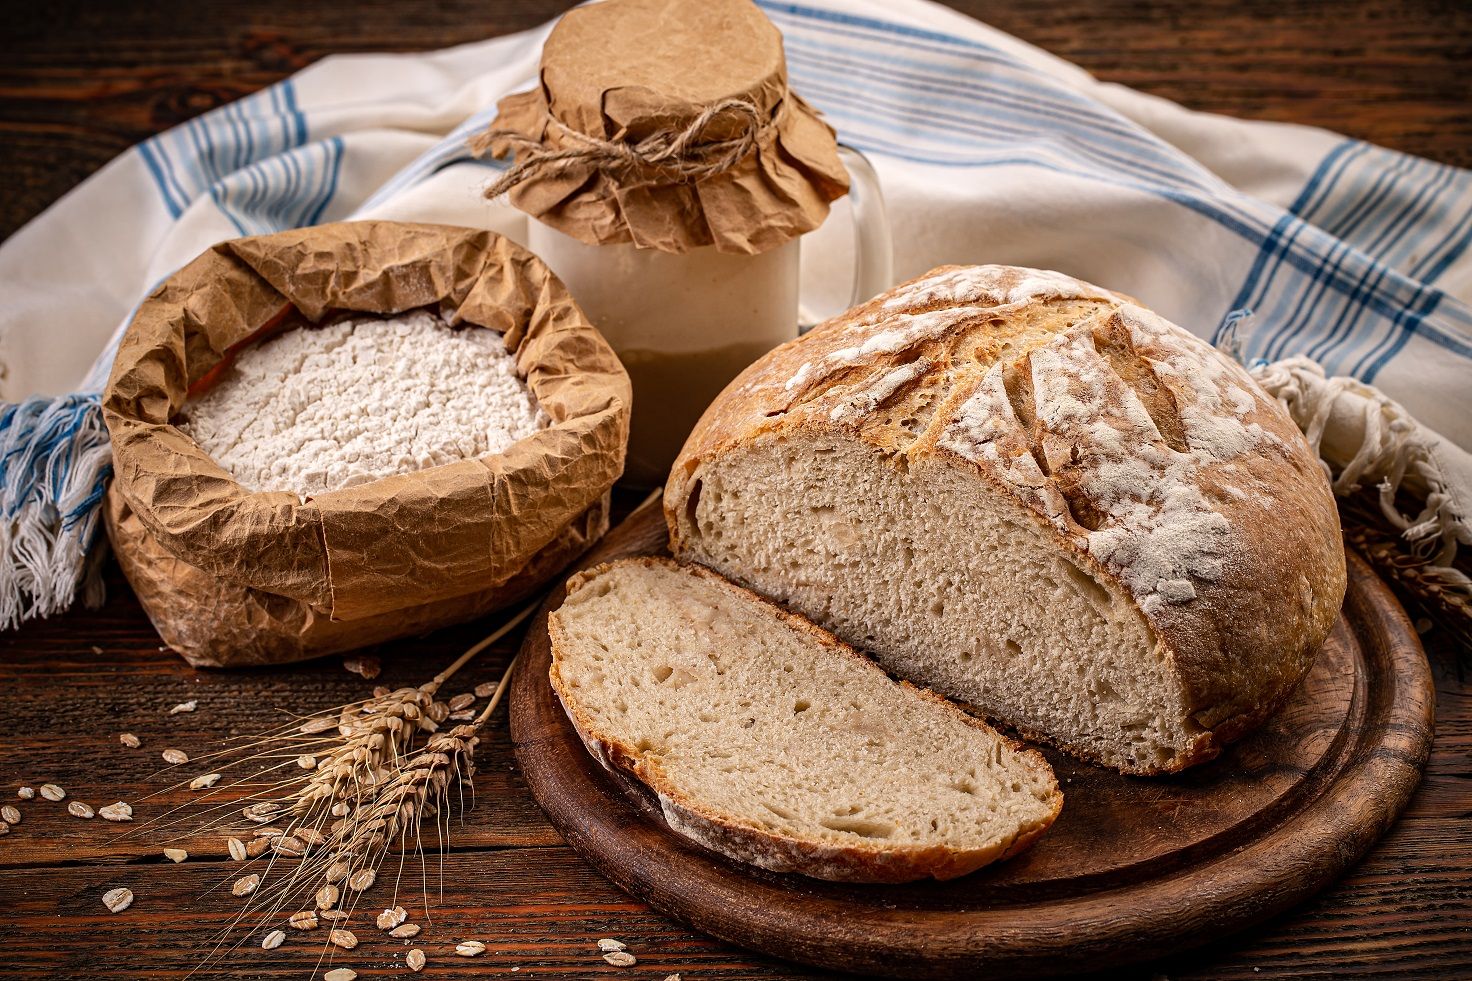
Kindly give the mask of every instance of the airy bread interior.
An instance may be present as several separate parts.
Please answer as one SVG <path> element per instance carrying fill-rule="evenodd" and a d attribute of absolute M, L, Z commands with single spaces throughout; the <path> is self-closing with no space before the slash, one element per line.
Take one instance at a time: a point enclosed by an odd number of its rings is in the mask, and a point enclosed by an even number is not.
<path fill-rule="evenodd" d="M 552 615 L 553 683 L 584 739 L 602 756 L 632 770 L 659 793 L 672 826 L 738 858 L 771 868 L 837 879 L 883 881 L 960 875 L 1011 852 L 1049 825 L 1062 802 L 1051 772 L 1042 758 L 927 692 L 893 681 L 871 662 L 825 633 L 709 573 L 657 560 L 628 560 L 575 577 L 564 605 Z"/>
<path fill-rule="evenodd" d="M 1024 507 L 972 476 L 928 460 L 908 466 L 854 440 L 806 438 L 761 440 L 705 462 L 678 515 L 682 557 L 698 561 L 812 618 L 898 675 L 973 706 L 987 716 L 1126 772 L 1155 772 L 1180 757 L 1201 729 L 1190 717 L 1182 684 L 1149 626 L 1122 590 L 1068 557 Z"/>

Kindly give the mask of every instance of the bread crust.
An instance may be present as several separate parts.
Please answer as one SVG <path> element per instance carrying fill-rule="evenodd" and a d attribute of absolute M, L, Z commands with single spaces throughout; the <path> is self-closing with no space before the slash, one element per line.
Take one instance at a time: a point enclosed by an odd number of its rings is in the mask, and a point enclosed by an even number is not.
<path fill-rule="evenodd" d="M 706 465 L 764 441 L 855 440 L 892 465 L 910 470 L 932 465 L 960 471 L 1020 504 L 1062 553 L 1129 597 L 1154 633 L 1161 653 L 1182 683 L 1194 732 L 1187 747 L 1172 758 L 1125 771 L 1140 774 L 1174 772 L 1207 760 L 1267 718 L 1295 689 L 1337 619 L 1345 588 L 1345 564 L 1335 501 L 1321 465 L 1286 412 L 1237 365 L 1199 339 L 1121 295 L 1061 274 L 1005 266 L 944 266 L 861 305 L 767 354 L 732 382 L 701 418 L 672 469 L 663 500 L 674 555 L 692 558 L 689 502 Z M 889 422 L 921 403 L 921 392 L 940 402 L 918 434 Z M 1087 749 L 1048 739 L 1073 754 L 1098 762 Z"/>
<path fill-rule="evenodd" d="M 946 709 L 965 724 L 997 736 L 1034 771 L 1045 775 L 1051 787 L 1049 814 L 1005 843 L 981 849 L 955 849 L 940 845 L 910 846 L 869 843 L 839 844 L 801 839 L 755 826 L 739 817 L 683 792 L 664 774 L 657 760 L 621 740 L 600 731 L 587 712 L 583 711 L 560 674 L 560 653 L 565 647 L 565 633 L 556 610 L 547 617 L 552 656 L 549 678 L 555 695 L 591 755 L 607 769 L 628 772 L 654 791 L 670 829 L 728 858 L 778 872 L 795 872 L 826 880 L 874 883 L 895 883 L 927 878 L 943 880 L 961 876 L 1025 850 L 1053 823 L 1063 806 L 1063 797 L 1049 764 L 1038 751 L 1004 735 L 933 692 L 899 681 L 903 688 Z M 702 566 L 681 564 L 662 557 L 643 556 L 617 560 L 580 572 L 567 580 L 567 597 L 619 564 L 632 564 L 679 569 L 706 580 L 735 596 L 766 608 L 777 621 L 838 656 L 847 657 L 886 678 L 882 668 L 826 630 Z"/>

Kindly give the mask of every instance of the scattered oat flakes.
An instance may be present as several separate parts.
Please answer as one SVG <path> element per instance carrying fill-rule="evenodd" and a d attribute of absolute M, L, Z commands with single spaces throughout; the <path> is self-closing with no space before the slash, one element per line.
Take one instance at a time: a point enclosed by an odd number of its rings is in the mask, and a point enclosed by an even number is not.
<path fill-rule="evenodd" d="M 331 717 L 318 717 L 307 720 L 298 730 L 303 734 L 319 734 L 338 727 L 338 719 Z"/>
<path fill-rule="evenodd" d="M 390 694 L 390 689 L 385 686 L 376 686 L 373 690 L 373 698 L 382 698 Z"/>
<path fill-rule="evenodd" d="M 343 921 L 349 918 L 350 914 L 348 911 L 340 909 L 325 909 L 319 911 L 319 917 L 323 920 L 334 923 Z"/>
<path fill-rule="evenodd" d="M 131 822 L 133 818 L 133 809 L 129 803 L 118 801 L 110 805 L 100 808 L 97 813 L 106 820 L 114 822 Z"/>
<path fill-rule="evenodd" d="M 330 884 L 321 887 L 316 894 L 316 902 L 320 910 L 325 910 L 333 908 L 337 903 L 340 897 L 340 892 L 337 886 Z"/>
<path fill-rule="evenodd" d="M 91 645 L 90 650 L 95 655 L 102 655 L 104 652 L 100 646 L 96 645 Z"/>
<path fill-rule="evenodd" d="M 379 914 L 376 920 L 377 927 L 382 930 L 390 930 L 404 923 L 407 918 L 407 912 L 401 905 L 393 908 L 386 908 Z"/>
<path fill-rule="evenodd" d="M 175 715 L 193 712 L 197 709 L 197 700 L 191 700 L 174 705 L 170 710 L 168 714 Z"/>
<path fill-rule="evenodd" d="M 338 860 L 329 865 L 324 874 L 325 880 L 329 883 L 336 883 L 346 878 L 350 871 L 350 867 L 346 861 Z"/>
<path fill-rule="evenodd" d="M 133 749 L 140 748 L 141 744 L 139 737 L 130 732 L 119 733 L 119 740 L 122 745 L 128 748 Z"/>
<path fill-rule="evenodd" d="M 270 839 L 262 838 L 255 838 L 245 845 L 247 856 L 251 858 L 259 857 L 269 849 L 270 845 Z"/>
<path fill-rule="evenodd" d="M 449 705 L 441 701 L 433 701 L 425 711 L 425 715 L 429 721 L 437 724 L 446 720 L 450 712 Z M 425 720 L 421 718 L 421 726 Z"/>
<path fill-rule="evenodd" d="M 422 950 L 415 948 L 407 952 L 405 959 L 406 966 L 412 971 L 417 973 L 423 970 L 426 962 L 426 958 Z"/>
<path fill-rule="evenodd" d="M 189 857 L 186 849 L 176 848 L 169 847 L 163 849 L 163 855 L 176 864 L 184 862 Z"/>
<path fill-rule="evenodd" d="M 616 967 L 627 967 L 632 966 L 637 963 L 637 958 L 632 954 L 624 950 L 618 950 L 605 953 L 602 958 L 609 964 Z"/>
<path fill-rule="evenodd" d="M 308 754 L 303 754 L 296 759 L 296 763 L 301 769 L 310 771 L 315 769 L 317 765 L 317 760 L 315 756 Z"/>
<path fill-rule="evenodd" d="M 284 942 L 286 935 L 284 931 L 277 929 L 266 934 L 261 943 L 262 948 L 268 950 L 274 949 L 280 946 Z"/>
<path fill-rule="evenodd" d="M 162 757 L 165 762 L 172 765 L 180 765 L 189 761 L 188 755 L 182 751 L 170 748 L 163 751 Z"/>
<path fill-rule="evenodd" d="M 364 868 L 353 874 L 348 881 L 349 888 L 357 892 L 361 892 L 371 888 L 376 880 L 376 872 L 371 868 Z"/>
<path fill-rule="evenodd" d="M 420 933 L 421 927 L 413 923 L 404 923 L 394 928 L 388 932 L 389 936 L 398 939 L 406 939 L 415 937 Z"/>
<path fill-rule="evenodd" d="M 27 800 L 33 799 L 35 797 L 36 793 L 34 789 L 28 786 L 21 786 L 17 791 L 17 795 L 20 799 Z"/>
<path fill-rule="evenodd" d="M 675 973 L 667 976 L 663 981 L 681 981 L 681 977 L 679 973 Z"/>
<path fill-rule="evenodd" d="M 10 833 L 11 827 L 7 822 L 0 821 L 0 836 Z"/>
<path fill-rule="evenodd" d="M 471 693 L 461 693 L 450 699 L 448 706 L 451 711 L 458 711 L 470 707 L 476 700 L 476 696 Z"/>
<path fill-rule="evenodd" d="M 308 930 L 317 929 L 319 922 L 317 915 L 314 911 L 300 911 L 291 915 L 288 920 L 288 923 L 292 928 L 300 930 Z"/>
<path fill-rule="evenodd" d="M 468 709 L 463 711 L 454 712 L 448 717 L 450 721 L 465 722 L 473 721 L 477 713 L 472 709 Z"/>
<path fill-rule="evenodd" d="M 456 954 L 463 957 L 474 957 L 479 955 L 486 950 L 486 945 L 481 942 L 473 940 L 459 942 L 454 950 Z"/>
<path fill-rule="evenodd" d="M 358 941 L 355 935 L 349 930 L 334 928 L 329 933 L 329 941 L 333 944 L 341 948 L 350 950 L 354 948 L 358 945 Z"/>
<path fill-rule="evenodd" d="M 497 684 L 490 682 L 484 682 L 474 688 L 474 693 L 477 698 L 488 698 L 493 694 Z"/>
<path fill-rule="evenodd" d="M 107 909 L 114 913 L 122 912 L 131 906 L 135 896 L 129 888 L 119 887 L 108 891 L 102 897 L 103 903 Z"/>
<path fill-rule="evenodd" d="M 221 773 L 209 773 L 197 777 L 192 780 L 189 785 L 191 790 L 199 790 L 212 788 L 218 783 L 221 778 Z"/>
<path fill-rule="evenodd" d="M 307 827 L 295 829 L 293 835 L 298 838 L 306 845 L 312 847 L 316 847 L 324 844 L 327 840 L 325 836 L 315 828 Z"/>
<path fill-rule="evenodd" d="M 232 894 L 238 897 L 242 897 L 250 895 L 256 890 L 260 883 L 261 879 L 260 874 L 251 874 L 238 878 L 232 885 Z"/>
<path fill-rule="evenodd" d="M 227 846 L 229 854 L 232 860 L 239 862 L 244 861 L 247 857 L 247 852 L 245 843 L 241 839 L 234 837 L 229 837 L 227 840 Z"/>
<path fill-rule="evenodd" d="M 381 671 L 381 663 L 377 658 L 369 656 L 345 657 L 342 663 L 344 668 L 351 673 L 356 674 L 367 680 L 371 680 L 377 677 Z"/>
<path fill-rule="evenodd" d="M 85 819 L 91 819 L 96 816 L 94 809 L 85 803 L 78 800 L 72 800 L 68 805 L 68 810 L 70 814 L 78 818 Z"/>
<path fill-rule="evenodd" d="M 307 848 L 306 844 L 294 836 L 283 835 L 272 839 L 272 848 L 277 854 L 289 857 L 299 857 L 305 853 Z"/>
<path fill-rule="evenodd" d="M 347 968 L 337 968 L 327 971 L 323 976 L 323 981 L 354 981 L 358 976 L 354 970 Z"/>
<path fill-rule="evenodd" d="M 22 823 L 22 814 L 19 809 L 12 805 L 7 804 L 0 808 L 0 819 L 10 825 L 17 825 Z"/>
<path fill-rule="evenodd" d="M 43 798 L 49 801 L 58 802 L 66 798 L 66 790 L 55 784 L 48 783 L 42 785 L 40 789 L 40 793 Z"/>
<path fill-rule="evenodd" d="M 609 952 L 627 950 L 627 945 L 618 940 L 610 938 L 603 938 L 596 942 L 599 951 L 605 953 Z"/>

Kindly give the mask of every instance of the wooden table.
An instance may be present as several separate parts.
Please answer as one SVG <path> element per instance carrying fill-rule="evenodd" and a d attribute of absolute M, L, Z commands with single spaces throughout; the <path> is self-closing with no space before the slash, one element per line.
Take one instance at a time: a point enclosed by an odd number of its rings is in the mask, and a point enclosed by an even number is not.
<path fill-rule="evenodd" d="M 221 737 L 257 732 L 287 713 L 332 705 L 365 695 L 372 684 L 345 672 L 338 660 L 272 671 L 196 672 L 165 651 L 113 567 L 107 604 L 0 635 L 5 734 L 0 743 L 0 797 L 23 808 L 25 821 L 1 842 L 0 975 L 62 977 L 181 977 L 200 961 L 207 937 L 225 924 L 239 902 L 211 889 L 230 878 L 224 844 L 217 835 L 188 839 L 191 860 L 177 867 L 162 858 L 156 833 L 125 838 L 130 826 L 70 818 L 61 804 L 13 799 L 16 786 L 55 782 L 95 808 L 121 798 L 138 804 L 140 818 L 158 815 L 188 794 L 142 799 L 174 778 L 158 773 L 164 747 L 204 755 Z M 125 7 L 66 0 L 7 11 L 7 57 L 0 67 L 0 235 L 8 235 L 78 181 L 139 139 L 278 79 L 332 51 L 431 49 L 531 26 L 567 7 L 563 0 L 363 0 L 356 2 L 165 0 Z M 1316 124 L 1454 164 L 1472 165 L 1472 87 L 1465 66 L 1472 48 L 1472 12 L 1456 0 L 1379 0 L 1355 5 L 1270 0 L 1017 0 L 953 5 L 1117 81 L 1206 110 Z M 518 775 L 502 726 L 480 746 L 475 805 L 431 882 L 432 920 L 418 942 L 432 958 L 425 976 L 609 977 L 722 979 L 814 976 L 693 934 L 620 893 L 583 865 L 548 827 Z M 1422 787 L 1400 823 L 1345 881 L 1293 914 L 1193 953 L 1127 972 L 1125 978 L 1256 978 L 1295 976 L 1466 977 L 1472 973 L 1472 652 L 1433 629 L 1425 639 L 1439 688 L 1437 741 Z M 480 635 L 483 625 L 454 629 L 383 651 L 385 685 L 419 683 Z M 253 944 L 224 956 L 205 977 L 310 977 L 321 932 L 264 952 Z M 402 950 L 369 927 L 358 950 L 338 960 L 367 975 L 403 975 Z M 593 941 L 608 935 L 626 941 L 641 961 L 623 973 L 599 961 Z M 470 669 L 464 687 L 495 677 L 513 649 L 504 643 Z M 102 908 L 102 892 L 120 884 L 137 893 L 134 909 L 116 916 Z M 453 941 L 480 938 L 489 950 L 473 962 L 448 955 Z M 143 748 L 129 751 L 116 738 L 124 730 L 139 734 Z M 169 706 L 197 699 L 197 712 L 169 716 Z"/>

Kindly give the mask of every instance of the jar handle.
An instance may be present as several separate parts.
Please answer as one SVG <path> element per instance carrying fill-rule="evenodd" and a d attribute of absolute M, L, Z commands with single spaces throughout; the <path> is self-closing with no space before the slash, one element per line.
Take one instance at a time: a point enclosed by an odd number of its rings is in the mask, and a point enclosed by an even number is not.
<path fill-rule="evenodd" d="M 892 237 L 884 198 L 874 168 L 866 156 L 855 148 L 839 143 L 838 154 L 850 177 L 849 195 L 854 234 L 854 273 L 848 305 L 853 306 L 864 302 L 893 285 Z M 803 305 L 799 312 L 799 333 L 805 332 L 825 318 Z"/>
<path fill-rule="evenodd" d="M 850 306 L 864 302 L 894 285 L 893 274 L 892 235 L 885 202 L 877 174 L 866 155 L 849 146 L 839 143 L 838 154 L 850 176 L 850 198 L 854 228 L 855 256 L 855 271 Z"/>

